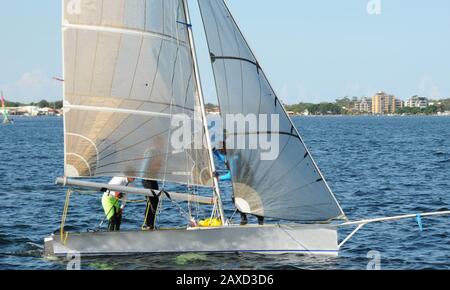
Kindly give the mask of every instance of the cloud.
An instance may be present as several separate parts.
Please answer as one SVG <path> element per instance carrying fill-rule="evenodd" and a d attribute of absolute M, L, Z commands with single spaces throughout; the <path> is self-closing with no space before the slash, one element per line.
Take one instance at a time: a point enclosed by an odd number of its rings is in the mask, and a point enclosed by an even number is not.
<path fill-rule="evenodd" d="M 287 83 L 284 83 L 281 88 L 279 92 L 280 95 L 278 97 L 283 100 L 287 102 L 287 100 L 288 102 L 290 97 Z"/>
<path fill-rule="evenodd" d="M 344 89 L 343 93 L 341 97 L 346 96 L 350 97 L 357 96 L 359 97 L 364 96 L 373 96 L 377 91 L 374 87 L 368 84 L 363 84 L 354 82 L 351 82 L 347 83 Z"/>
<path fill-rule="evenodd" d="M 442 95 L 441 91 L 439 87 L 433 79 L 432 77 L 428 76 L 424 76 L 419 83 L 419 92 L 421 96 L 430 97 L 428 98 L 434 99 L 438 99 L 442 97 Z"/>
<path fill-rule="evenodd" d="M 311 94 L 308 90 L 302 83 L 298 82 L 296 84 L 291 86 L 287 83 L 283 83 L 281 87 L 278 91 L 278 97 L 286 104 L 296 104 L 300 102 L 307 102 L 316 101 L 317 99 L 317 95 L 313 94 Z"/>
<path fill-rule="evenodd" d="M 61 84 L 58 82 L 53 80 L 52 77 L 47 75 L 41 71 L 36 69 L 25 73 L 16 81 L 9 84 L 0 85 L 5 94 L 5 98 L 12 101 L 23 102 L 35 102 L 44 99 L 52 101 L 61 99 L 62 91 Z"/>

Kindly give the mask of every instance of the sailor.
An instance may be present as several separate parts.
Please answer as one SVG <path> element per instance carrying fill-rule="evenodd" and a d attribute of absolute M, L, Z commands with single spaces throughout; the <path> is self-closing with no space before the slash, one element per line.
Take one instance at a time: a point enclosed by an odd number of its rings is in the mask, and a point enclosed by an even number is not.
<path fill-rule="evenodd" d="M 146 197 L 147 201 L 147 204 L 145 214 L 144 224 L 142 228 L 144 230 L 153 230 L 155 229 L 156 217 L 160 199 L 160 195 L 156 194 L 157 193 L 153 192 L 159 190 L 158 182 L 153 180 L 149 180 L 143 179 L 142 182 L 143 187 L 152 191 L 153 195 L 154 196 L 148 196 Z"/>
<path fill-rule="evenodd" d="M 102 204 L 106 217 L 109 221 L 108 231 L 119 231 L 121 226 L 123 210 L 126 204 L 127 200 L 127 195 L 123 193 L 107 190 L 104 194 L 102 198 Z M 135 178 L 127 177 L 114 177 L 109 183 L 110 185 L 127 186 L 135 181 Z M 121 202 L 120 208 L 119 206 L 119 202 Z"/>
<path fill-rule="evenodd" d="M 227 169 L 228 169 L 226 173 L 224 174 L 219 175 L 219 180 L 222 181 L 231 181 L 231 173 L 229 164 L 226 157 L 226 153 L 225 150 L 222 149 L 220 150 L 216 148 L 213 148 L 213 152 L 216 157 L 226 165 Z"/>
<path fill-rule="evenodd" d="M 219 176 L 219 180 L 222 181 L 231 181 L 231 166 L 229 161 L 227 158 L 225 149 L 221 149 L 213 148 L 213 152 L 215 156 L 225 164 L 228 170 L 229 171 L 225 174 Z M 237 212 L 239 212 L 241 219 L 240 225 L 243 226 L 248 224 L 248 221 L 247 214 L 242 212 L 238 209 L 237 208 Z M 264 225 L 264 217 L 258 216 L 256 216 L 258 220 L 258 224 L 260 225 Z M 235 203 L 235 198 L 233 195 L 232 200 L 233 198 L 233 203 Z M 225 142 L 223 146 L 225 147 Z"/>

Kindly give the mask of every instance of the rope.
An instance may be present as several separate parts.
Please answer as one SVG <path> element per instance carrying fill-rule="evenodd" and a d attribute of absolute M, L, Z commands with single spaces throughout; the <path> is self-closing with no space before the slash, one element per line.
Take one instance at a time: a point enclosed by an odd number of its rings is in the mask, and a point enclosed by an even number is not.
<path fill-rule="evenodd" d="M 187 219 L 187 221 L 190 221 L 191 219 L 190 215 L 186 213 L 186 211 L 178 204 L 180 203 L 178 203 L 169 197 L 169 195 L 164 190 L 160 191 L 165 194 L 169 199 L 172 203 L 173 204 L 177 206 L 180 212 L 181 217 L 182 216 L 185 216 Z M 161 200 L 164 198 L 159 199 Z"/>
<path fill-rule="evenodd" d="M 147 201 L 145 200 L 127 200 L 127 203 L 135 204 L 140 203 L 144 203 Z"/>
<path fill-rule="evenodd" d="M 60 229 L 60 240 L 63 245 L 67 245 L 66 244 L 68 237 L 68 232 L 67 234 L 64 230 L 67 217 L 70 203 L 70 199 L 72 191 L 71 189 L 68 189 L 66 194 L 66 198 L 63 212 L 61 220 Z"/>
<path fill-rule="evenodd" d="M 227 221 L 229 224 L 233 224 L 233 220 L 238 210 L 239 209 L 235 209 L 235 210 L 232 215 Z"/>
<path fill-rule="evenodd" d="M 200 209 L 200 205 L 198 202 L 196 205 L 196 220 L 199 220 Z M 198 193 L 196 189 L 195 190 L 195 194 L 198 195 Z"/>
<path fill-rule="evenodd" d="M 160 198 L 159 200 L 157 213 L 155 219 L 155 228 L 159 223 L 159 221 L 163 206 L 164 202 L 164 197 Z"/>
<path fill-rule="evenodd" d="M 153 211 L 155 211 L 155 215 L 157 214 L 157 211 L 154 210 L 152 205 L 151 202 L 150 198 L 149 198 L 145 201 L 147 202 L 146 211 L 143 223 L 141 227 L 142 228 L 144 228 L 146 226 L 147 222 L 147 220 L 150 208 Z M 155 227 L 156 225 L 156 219 L 157 221 L 156 216 L 155 217 Z M 160 199 L 159 198 L 158 204 L 160 203 Z"/>
<path fill-rule="evenodd" d="M 84 195 L 98 195 L 99 191 L 97 191 L 91 190 L 93 191 L 86 190 L 76 189 L 78 190 L 70 189 L 70 193 L 76 193 Z M 117 204 L 120 201 L 118 200 L 117 200 L 112 208 L 110 209 L 106 215 L 106 217 L 102 220 L 97 228 L 98 229 L 100 229 L 103 225 L 104 223 L 107 219 L 107 217 L 109 214 Z M 128 200 L 127 203 L 133 204 L 144 203 L 148 201 L 144 200 Z M 64 208 L 63 221 L 63 223 L 65 223 L 67 212 L 66 208 Z M 66 233 L 66 237 L 68 234 L 69 233 Z"/>
<path fill-rule="evenodd" d="M 143 223 L 141 227 L 142 228 L 144 228 L 145 227 L 149 212 L 150 206 L 150 200 L 147 200 L 146 212 L 145 215 Z"/>
<path fill-rule="evenodd" d="M 218 213 L 218 208 L 217 203 L 215 203 L 213 209 L 211 216 L 211 220 L 217 218 L 219 214 Z"/>
<path fill-rule="evenodd" d="M 76 193 L 84 195 L 98 195 L 99 191 L 95 191 L 79 190 L 73 190 L 72 188 L 72 193 Z M 145 200 L 137 199 L 139 200 L 127 200 L 127 203 L 133 204 L 140 203 L 144 203 L 147 201 Z"/>
<path fill-rule="evenodd" d="M 68 233 L 64 233 L 64 226 L 67 218 L 69 205 L 69 200 L 72 193 L 77 193 L 85 195 L 97 195 L 100 191 L 93 191 L 77 189 L 78 190 L 69 189 L 66 198 L 66 203 L 64 209 L 61 225 L 61 241 L 64 245 L 68 237 Z M 191 202 L 188 203 L 189 209 L 189 213 L 184 210 L 182 206 L 177 202 L 169 198 L 170 201 L 179 209 L 180 215 L 185 217 L 189 223 L 191 221 L 193 216 L 191 210 Z M 143 203 L 147 203 L 145 218 L 142 227 L 144 226 L 148 216 L 151 205 L 148 200 L 128 200 L 127 202 L 132 204 Z M 158 224 L 161 213 L 163 209 L 164 198 L 160 198 L 159 201 L 157 212 L 155 219 L 155 224 Z M 107 217 L 111 212 L 119 201 L 120 200 L 116 200 L 115 204 L 113 205 L 99 225 L 96 229 L 101 229 L 103 225 L 107 219 Z M 200 212 L 200 204 L 196 202 L 195 215 L 197 220 L 199 220 Z M 218 209 L 216 203 L 211 214 L 211 218 L 218 217 Z M 197 188 L 192 186 L 188 185 L 189 191 L 194 195 L 198 195 Z"/>

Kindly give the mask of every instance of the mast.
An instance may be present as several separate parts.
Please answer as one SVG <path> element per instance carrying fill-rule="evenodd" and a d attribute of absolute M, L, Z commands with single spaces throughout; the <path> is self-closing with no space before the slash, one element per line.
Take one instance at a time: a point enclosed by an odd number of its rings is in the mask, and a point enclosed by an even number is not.
<path fill-rule="evenodd" d="M 215 194 L 217 199 L 217 204 L 219 211 L 220 217 L 223 225 L 226 225 L 226 220 L 223 208 L 223 204 L 220 191 L 218 178 L 216 172 L 210 137 L 208 128 L 204 98 L 201 81 L 199 73 L 199 69 L 198 65 L 194 39 L 191 22 L 188 4 L 187 0 L 182 0 L 184 8 L 187 21 L 186 25 L 187 27 L 189 40 L 193 62 L 195 75 L 196 83 L 198 90 L 199 97 L 199 101 L 201 108 L 202 113 L 203 125 L 205 132 L 207 146 L 212 174 L 214 189 Z"/>

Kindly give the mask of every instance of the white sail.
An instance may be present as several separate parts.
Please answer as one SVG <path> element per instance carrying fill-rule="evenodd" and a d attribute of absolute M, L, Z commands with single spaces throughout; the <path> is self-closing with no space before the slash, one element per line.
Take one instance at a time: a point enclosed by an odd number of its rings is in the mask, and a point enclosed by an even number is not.
<path fill-rule="evenodd" d="M 212 172 L 205 140 L 198 150 L 181 150 L 172 146 L 170 139 L 174 129 L 170 124 L 175 115 L 182 114 L 189 117 L 192 127 L 194 122 L 202 123 L 202 115 L 196 113 L 199 105 L 199 96 L 196 83 L 184 9 L 183 0 L 63 0 L 64 87 L 65 155 L 65 177 L 117 176 L 129 176 L 197 185 L 212 185 Z"/>
<path fill-rule="evenodd" d="M 10 123 L 8 112 L 5 106 L 5 101 L 3 93 L 3 91 L 0 91 L 1 101 L 2 106 L 1 111 L 1 112 L 3 116 L 3 124 L 7 124 Z"/>
<path fill-rule="evenodd" d="M 226 136 L 227 152 L 231 167 L 236 204 L 241 211 L 260 216 L 299 221 L 324 221 L 345 216 L 297 131 L 269 83 L 257 60 L 252 52 L 223 0 L 198 0 L 205 28 L 222 116 L 240 114 L 258 116 L 262 114 L 279 116 L 279 129 L 269 127 L 265 130 L 253 131 L 247 126 L 238 131 L 229 127 L 235 124 L 225 124 L 225 128 L 228 132 L 233 131 L 233 135 Z M 279 138 L 279 154 L 277 160 L 264 160 L 260 158 L 262 151 L 258 149 L 242 149 L 230 148 L 229 142 L 239 135 L 252 136 L 263 135 L 269 138 Z M 256 128 L 264 128 L 266 124 L 260 124 Z"/>

